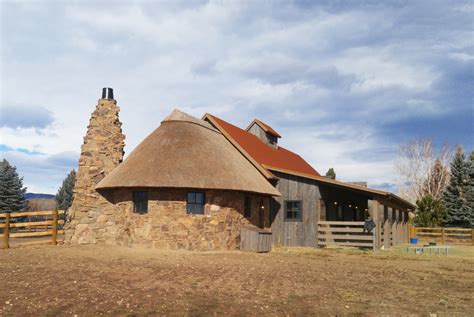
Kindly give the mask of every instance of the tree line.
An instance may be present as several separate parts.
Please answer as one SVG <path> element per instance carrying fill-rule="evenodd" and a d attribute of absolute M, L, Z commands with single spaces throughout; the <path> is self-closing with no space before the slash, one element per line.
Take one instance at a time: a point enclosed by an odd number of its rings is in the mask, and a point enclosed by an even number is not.
<path fill-rule="evenodd" d="M 474 227 L 474 150 L 467 158 L 461 145 L 454 150 L 445 145 L 438 151 L 435 150 L 431 140 L 421 139 L 401 145 L 399 158 L 396 166 L 400 180 L 399 186 L 400 196 L 416 204 L 414 221 L 416 225 L 425 226 L 436 226 L 445 225 L 467 227 Z M 24 196 L 27 188 L 23 186 L 23 178 L 18 175 L 16 167 L 12 165 L 4 158 L 0 163 L 0 212 L 15 212 L 27 210 L 28 203 Z M 73 199 L 73 191 L 76 177 L 76 173 L 73 169 L 67 176 L 58 190 L 55 199 L 57 209 L 66 210 L 71 206 Z M 336 173 L 331 167 L 325 175 L 331 179 L 336 179 Z"/>
<path fill-rule="evenodd" d="M 24 211 L 35 208 L 34 203 L 30 203 L 25 199 L 25 195 L 27 188 L 23 186 L 23 177 L 20 177 L 15 166 L 11 165 L 5 158 L 0 163 L 0 213 L 15 212 Z M 75 170 L 72 170 L 67 176 L 58 190 L 55 196 L 55 208 L 61 210 L 66 210 L 71 206 L 73 199 L 73 192 L 76 176 Z"/>
<path fill-rule="evenodd" d="M 402 197 L 416 204 L 414 221 L 416 225 L 430 227 L 443 225 L 465 227 L 474 227 L 474 150 L 467 157 L 461 145 L 454 148 L 445 145 L 436 151 L 430 139 L 420 139 L 400 146 L 400 155 L 396 166 L 400 179 L 399 189 Z"/>

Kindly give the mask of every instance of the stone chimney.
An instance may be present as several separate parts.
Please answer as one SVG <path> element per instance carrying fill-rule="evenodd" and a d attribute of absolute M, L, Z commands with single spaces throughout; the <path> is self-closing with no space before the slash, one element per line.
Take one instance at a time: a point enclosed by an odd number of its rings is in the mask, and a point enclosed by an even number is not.
<path fill-rule="evenodd" d="M 114 97 L 112 88 L 103 88 L 102 94 L 91 117 L 87 132 L 82 145 L 74 192 L 74 200 L 69 211 L 70 220 L 65 227 L 65 239 L 67 243 L 86 244 L 104 240 L 105 228 L 102 229 L 97 225 L 100 217 L 110 204 L 106 199 L 95 190 L 95 186 L 123 160 L 125 136 L 122 132 L 121 125 L 118 114 L 120 110 Z"/>

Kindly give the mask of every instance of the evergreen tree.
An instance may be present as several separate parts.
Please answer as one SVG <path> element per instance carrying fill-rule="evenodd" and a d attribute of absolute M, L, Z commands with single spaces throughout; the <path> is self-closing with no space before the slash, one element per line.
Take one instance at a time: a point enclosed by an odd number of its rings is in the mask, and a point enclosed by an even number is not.
<path fill-rule="evenodd" d="M 73 169 L 64 180 L 55 197 L 55 199 L 57 203 L 57 208 L 61 210 L 66 210 L 71 206 L 73 199 L 73 191 L 75 183 L 76 177 L 76 173 L 74 169 Z"/>
<path fill-rule="evenodd" d="M 432 227 L 438 226 L 444 223 L 446 216 L 446 212 L 441 200 L 433 198 L 431 194 L 427 194 L 420 199 L 416 203 L 417 208 L 416 208 L 414 221 L 417 226 Z"/>
<path fill-rule="evenodd" d="M 470 218 L 471 218 L 466 197 L 468 185 L 468 171 L 464 153 L 461 147 L 458 147 L 454 158 L 451 164 L 450 182 L 443 195 L 443 203 L 447 211 L 447 223 L 458 226 L 470 226 L 471 224 Z"/>
<path fill-rule="evenodd" d="M 472 151 L 470 156 L 466 163 L 467 167 L 468 179 L 465 197 L 466 198 L 467 206 L 469 217 L 469 219 L 471 227 L 474 227 L 474 151 Z"/>
<path fill-rule="evenodd" d="M 326 174 L 326 177 L 334 180 L 336 179 L 336 174 L 333 168 L 329 168 L 329 169 Z"/>
<path fill-rule="evenodd" d="M 26 187 L 23 187 L 23 178 L 20 178 L 16 171 L 16 167 L 12 166 L 5 158 L 3 161 L 0 161 L 0 212 L 17 212 L 23 210 L 26 206 L 26 201 L 24 195 L 26 191 Z"/>

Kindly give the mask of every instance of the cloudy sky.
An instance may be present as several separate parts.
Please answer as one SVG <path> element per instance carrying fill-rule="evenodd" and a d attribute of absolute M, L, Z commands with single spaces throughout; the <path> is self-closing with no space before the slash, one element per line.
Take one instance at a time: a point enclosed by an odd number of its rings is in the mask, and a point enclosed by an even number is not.
<path fill-rule="evenodd" d="M 75 168 L 88 121 L 103 87 L 113 87 L 119 104 L 128 153 L 176 107 L 200 118 L 206 111 L 244 128 L 254 117 L 268 123 L 282 135 L 281 145 L 300 154 L 321 173 L 334 166 L 339 179 L 349 181 L 368 181 L 371 187 L 395 190 L 396 176 L 394 168 L 398 144 L 419 137 L 430 137 L 439 145 L 445 141 L 472 149 L 474 136 L 473 92 L 474 86 L 474 7 L 472 1 L 434 1 L 219 1 L 172 1 L 111 1 L 106 3 L 91 1 L 1 1 L 0 158 L 6 158 L 16 166 L 30 192 L 54 193 L 70 169 Z"/>

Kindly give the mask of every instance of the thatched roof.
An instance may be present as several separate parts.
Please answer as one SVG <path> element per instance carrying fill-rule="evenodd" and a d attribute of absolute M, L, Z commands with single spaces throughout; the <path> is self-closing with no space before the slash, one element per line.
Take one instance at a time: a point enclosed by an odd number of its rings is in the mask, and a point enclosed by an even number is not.
<path fill-rule="evenodd" d="M 208 123 L 186 114 L 178 110 L 174 110 L 171 115 L 166 118 L 157 129 L 153 132 L 118 166 L 97 185 L 95 189 L 101 189 L 123 187 L 161 187 L 236 190 L 276 196 L 281 195 L 250 162 L 217 130 Z"/>

